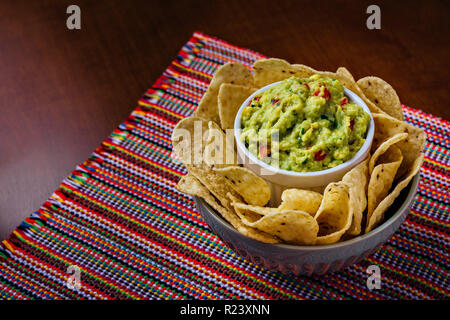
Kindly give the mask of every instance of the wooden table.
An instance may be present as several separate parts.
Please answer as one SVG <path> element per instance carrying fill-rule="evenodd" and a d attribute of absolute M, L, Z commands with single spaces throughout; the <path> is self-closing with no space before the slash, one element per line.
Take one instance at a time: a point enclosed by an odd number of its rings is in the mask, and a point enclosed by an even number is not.
<path fill-rule="evenodd" d="M 334 70 L 340 66 L 346 66 L 357 78 L 368 75 L 377 75 L 389 81 L 396 89 L 403 103 L 450 120 L 450 109 L 448 105 L 449 62 L 449 2 L 443 1 L 220 1 L 60 1 L 16 1 L 0 2 L 0 239 L 4 239 L 23 219 L 37 209 L 50 195 L 77 164 L 82 162 L 134 108 L 137 100 L 152 84 L 175 57 L 178 51 L 195 30 L 216 36 L 237 45 L 255 50 L 269 56 L 280 57 L 296 63 L 303 63 L 322 70 Z M 381 30 L 367 30 L 366 25 L 366 8 L 373 2 L 381 7 Z M 81 30 L 67 30 L 66 25 L 66 9 L 72 3 L 81 7 Z"/>

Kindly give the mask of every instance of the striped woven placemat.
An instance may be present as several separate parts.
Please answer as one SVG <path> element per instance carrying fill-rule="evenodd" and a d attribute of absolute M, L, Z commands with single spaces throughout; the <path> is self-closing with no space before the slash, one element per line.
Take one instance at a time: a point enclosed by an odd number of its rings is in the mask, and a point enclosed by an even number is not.
<path fill-rule="evenodd" d="M 308 277 L 290 277 L 263 269 L 237 256 L 214 235 L 199 215 L 191 198 L 177 191 L 174 185 L 186 172 L 182 165 L 171 158 L 170 132 L 179 120 L 193 113 L 216 68 L 227 61 L 236 61 L 249 66 L 263 55 L 196 32 L 164 73 L 139 101 L 139 106 L 102 144 L 89 159 L 75 169 L 45 203 L 19 226 L 2 245 L 0 252 L 0 297 L 15 299 L 113 299 L 121 298 L 178 299 L 422 299 L 448 298 L 449 212 L 450 158 L 449 147 L 450 123 L 405 105 L 404 110 L 407 121 L 425 129 L 428 136 L 419 189 L 407 219 L 386 245 L 364 261 L 333 274 Z M 366 269 L 370 265 L 378 265 L 381 270 L 381 289 L 368 290 Z M 80 271 L 80 287 L 68 281 Z"/>

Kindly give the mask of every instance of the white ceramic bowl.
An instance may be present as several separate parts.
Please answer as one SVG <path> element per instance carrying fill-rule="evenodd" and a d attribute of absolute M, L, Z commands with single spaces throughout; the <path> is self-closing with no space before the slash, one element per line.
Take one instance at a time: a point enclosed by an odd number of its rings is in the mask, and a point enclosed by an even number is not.
<path fill-rule="evenodd" d="M 345 95 L 350 101 L 359 105 L 370 115 L 370 122 L 365 142 L 359 151 L 349 160 L 335 167 L 325 170 L 310 172 L 297 172 L 276 168 L 267 164 L 260 160 L 245 147 L 240 138 L 241 134 L 241 117 L 242 111 L 249 103 L 254 96 L 269 89 L 271 87 L 280 83 L 282 81 L 270 84 L 258 90 L 246 99 L 239 109 L 236 116 L 234 126 L 234 134 L 236 142 L 239 159 L 244 166 L 267 181 L 271 188 L 272 196 L 270 205 L 275 206 L 279 204 L 282 191 L 288 188 L 322 188 L 331 182 L 336 182 L 341 180 L 346 173 L 366 158 L 370 150 L 374 134 L 374 120 L 368 107 L 360 97 L 350 90 L 345 87 Z"/>

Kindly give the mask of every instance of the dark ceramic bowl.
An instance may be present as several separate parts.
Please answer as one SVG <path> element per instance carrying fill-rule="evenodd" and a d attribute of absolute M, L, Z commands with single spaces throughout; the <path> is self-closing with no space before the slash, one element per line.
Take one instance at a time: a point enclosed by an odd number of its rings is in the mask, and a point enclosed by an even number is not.
<path fill-rule="evenodd" d="M 322 274 L 336 271 L 347 266 L 357 263 L 369 255 L 373 254 L 378 248 L 388 240 L 399 227 L 406 217 L 417 190 L 419 179 L 419 174 L 417 174 L 399 196 L 385 214 L 385 222 L 381 225 L 368 233 L 348 240 L 329 245 L 313 246 L 303 246 L 284 244 L 267 244 L 247 237 L 241 234 L 227 222 L 204 201 L 200 198 L 194 197 L 199 212 L 210 227 L 235 253 L 252 262 L 268 269 L 288 274 L 301 275 Z"/>

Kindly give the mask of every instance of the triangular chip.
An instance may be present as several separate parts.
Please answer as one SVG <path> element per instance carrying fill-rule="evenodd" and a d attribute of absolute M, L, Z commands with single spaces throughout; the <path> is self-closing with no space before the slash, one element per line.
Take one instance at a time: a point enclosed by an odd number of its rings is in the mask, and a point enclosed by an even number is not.
<path fill-rule="evenodd" d="M 255 216 L 256 217 L 260 218 L 260 216 L 268 215 L 269 214 L 280 210 L 279 208 L 275 208 L 259 206 L 251 205 L 240 202 L 236 200 L 233 201 L 233 206 L 242 213 L 247 214 L 251 214 Z"/>
<path fill-rule="evenodd" d="M 255 62 L 253 66 L 254 74 L 255 86 L 259 88 L 269 84 L 283 80 L 293 76 L 301 78 L 307 78 L 314 74 L 318 73 L 324 76 L 328 76 L 333 75 L 333 73 L 317 71 L 307 66 L 300 64 L 295 64 L 291 65 L 286 61 L 281 59 L 273 58 L 267 59 L 262 59 Z"/>
<path fill-rule="evenodd" d="M 296 210 L 303 211 L 309 213 L 313 218 L 318 210 L 321 204 L 323 196 L 320 193 L 312 191 L 292 188 L 293 189 L 287 189 L 282 192 L 281 199 L 282 202 L 278 208 L 280 210 Z"/>
<path fill-rule="evenodd" d="M 350 187 L 347 183 L 341 182 L 336 183 L 331 183 L 326 187 L 321 205 L 318 212 L 314 218 L 317 222 L 319 226 L 319 231 L 316 244 L 320 245 L 327 244 L 331 244 L 339 241 L 339 240 L 350 227 L 352 222 L 353 214 L 352 207 L 350 204 Z"/>
<path fill-rule="evenodd" d="M 222 206 L 204 185 L 203 185 L 193 174 L 189 173 L 181 178 L 176 186 L 177 190 L 186 194 L 203 198 L 212 208 L 221 214 L 223 218 L 233 225 L 237 224 L 235 220 L 239 220 L 237 216 L 231 211 Z"/>
<path fill-rule="evenodd" d="M 176 155 L 178 159 L 186 165 L 191 164 L 201 164 L 203 161 L 203 150 L 206 144 L 208 127 L 208 122 L 198 117 L 187 117 L 178 122 L 173 131 L 171 136 L 173 151 Z"/>
<path fill-rule="evenodd" d="M 400 149 L 393 145 L 377 159 L 379 164 L 374 167 L 370 177 L 368 189 L 368 207 L 367 220 L 369 222 L 375 209 L 378 205 L 387 195 L 391 187 L 398 169 L 403 159 Z"/>
<path fill-rule="evenodd" d="M 177 185 L 177 189 L 181 192 L 202 198 L 230 224 L 237 230 L 244 235 L 259 241 L 267 243 L 276 243 L 280 241 L 273 236 L 259 230 L 244 225 L 241 220 L 236 214 L 232 208 L 228 209 L 222 206 L 203 184 L 193 175 L 189 173 L 180 180 Z"/>
<path fill-rule="evenodd" d="M 386 196 L 376 208 L 371 217 L 368 221 L 366 228 L 366 233 L 367 233 L 374 229 L 384 219 L 384 215 L 387 209 L 392 205 L 394 201 L 399 195 L 402 190 L 408 185 L 411 180 L 419 171 L 424 159 L 424 155 L 420 154 L 416 159 L 410 168 L 408 173 L 405 178 L 396 185 L 394 189 L 391 193 Z"/>
<path fill-rule="evenodd" d="M 227 194 L 230 193 L 236 198 L 241 199 L 240 195 L 236 192 L 231 187 L 226 178 L 218 174 L 213 170 L 208 167 L 208 166 L 204 164 L 198 166 L 188 165 L 186 166 L 189 172 L 195 176 L 219 201 L 224 208 L 230 209 L 232 208 Z"/>
<path fill-rule="evenodd" d="M 243 223 L 248 226 L 256 228 L 264 232 L 275 236 L 287 243 L 302 245 L 311 245 L 315 243 L 319 227 L 313 217 L 306 212 L 291 210 L 274 211 L 267 214 L 258 219 L 256 215 L 249 215 L 237 207 L 236 208 L 236 203 L 232 203 L 235 205 L 236 212 L 240 217 Z"/>
<path fill-rule="evenodd" d="M 367 195 L 368 175 L 368 159 L 367 159 L 358 165 L 345 174 L 342 181 L 346 183 L 350 186 L 350 204 L 353 208 L 353 217 L 351 226 L 347 232 L 347 234 L 352 235 L 359 235 L 361 232 L 361 225 L 364 211 L 367 205 L 367 200 L 366 193 Z"/>
<path fill-rule="evenodd" d="M 271 194 L 270 192 L 270 188 L 265 180 L 255 174 L 251 171 L 242 167 L 236 166 L 234 167 L 230 167 L 215 169 L 216 174 L 221 175 L 227 182 L 233 190 L 239 194 L 248 204 L 259 206 L 264 206 L 270 199 Z"/>
<path fill-rule="evenodd" d="M 373 118 L 375 123 L 375 132 L 372 147 L 372 151 L 375 151 L 383 142 L 399 133 L 408 133 L 408 137 L 396 143 L 395 145 L 400 148 L 404 158 L 395 178 L 403 177 L 411 169 L 413 164 L 419 156 L 422 150 L 424 149 L 426 140 L 426 135 L 423 130 L 403 121 L 400 121 L 386 114 L 373 114 Z"/>
<path fill-rule="evenodd" d="M 222 168 L 230 166 L 237 166 L 237 157 L 234 146 L 234 136 L 230 135 L 227 136 L 222 130 L 215 122 L 209 121 L 208 126 L 208 135 L 204 152 L 204 160 L 207 165 L 214 168 Z"/>
<path fill-rule="evenodd" d="M 239 209 L 242 213 L 251 213 L 259 215 L 267 215 L 276 211 L 293 210 L 307 212 L 313 217 L 317 212 L 322 200 L 322 195 L 316 192 L 307 190 L 297 189 L 287 189 L 283 191 L 281 198 L 282 202 L 279 207 L 274 208 L 270 207 L 256 206 L 238 202 L 239 201 L 233 201 L 236 203 L 233 203 L 234 207 Z"/>
<path fill-rule="evenodd" d="M 236 115 L 240 107 L 244 102 L 256 89 L 251 87 L 226 83 L 225 83 L 220 86 L 218 97 L 218 109 L 220 120 L 221 128 L 225 130 L 234 128 L 234 123 Z"/>
<path fill-rule="evenodd" d="M 376 105 L 385 112 L 391 116 L 399 120 L 403 121 L 403 114 L 400 100 L 396 92 L 389 83 L 380 78 L 373 76 L 369 76 L 358 80 L 357 83 L 367 98 L 371 100 Z"/>
<path fill-rule="evenodd" d="M 365 96 L 364 92 L 359 87 L 354 79 L 354 78 L 350 72 L 344 67 L 341 67 L 337 69 L 336 74 L 334 78 L 340 81 L 344 86 L 352 91 L 356 94 L 365 102 L 369 109 L 372 113 L 385 113 L 369 99 Z"/>
<path fill-rule="evenodd" d="M 242 85 L 251 87 L 253 84 L 253 78 L 251 73 L 244 65 L 234 62 L 228 62 L 217 69 L 206 92 L 202 98 L 195 113 L 195 116 L 218 123 L 220 122 L 218 108 L 218 96 L 220 85 L 226 83 Z"/>
<path fill-rule="evenodd" d="M 390 147 L 398 142 L 403 140 L 407 138 L 409 134 L 405 133 L 399 133 L 389 138 L 380 145 L 379 146 L 372 155 L 370 159 L 369 166 L 369 173 L 372 173 L 373 170 L 376 162 L 381 155 L 387 151 Z"/>

